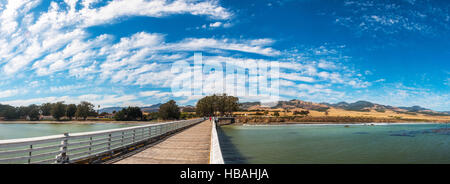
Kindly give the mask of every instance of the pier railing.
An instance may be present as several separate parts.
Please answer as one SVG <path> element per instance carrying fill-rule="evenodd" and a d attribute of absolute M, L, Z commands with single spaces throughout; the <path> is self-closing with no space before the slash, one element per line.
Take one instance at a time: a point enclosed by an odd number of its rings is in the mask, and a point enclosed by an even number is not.
<path fill-rule="evenodd" d="M 107 153 L 112 153 L 116 150 L 148 140 L 179 130 L 186 127 L 203 121 L 203 119 L 193 119 L 191 120 L 176 121 L 156 124 L 98 131 L 81 133 L 68 133 L 57 135 L 29 138 L 4 140 L 0 140 L 0 164 L 11 163 L 34 164 L 55 163 L 59 164 L 68 163 L 73 163 Z"/>
<path fill-rule="evenodd" d="M 212 126 L 211 139 L 210 162 L 208 163 L 213 164 L 224 164 L 224 160 L 222 154 L 219 138 L 217 132 L 217 118 L 214 117 L 212 120 Z"/>

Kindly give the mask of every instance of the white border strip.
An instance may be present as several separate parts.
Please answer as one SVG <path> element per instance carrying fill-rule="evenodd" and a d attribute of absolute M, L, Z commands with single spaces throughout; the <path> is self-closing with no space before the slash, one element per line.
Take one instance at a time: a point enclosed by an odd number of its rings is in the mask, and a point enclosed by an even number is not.
<path fill-rule="evenodd" d="M 224 162 L 223 158 L 219 141 L 217 133 L 216 124 L 213 117 L 212 124 L 211 141 L 210 160 L 210 164 L 224 164 Z"/>

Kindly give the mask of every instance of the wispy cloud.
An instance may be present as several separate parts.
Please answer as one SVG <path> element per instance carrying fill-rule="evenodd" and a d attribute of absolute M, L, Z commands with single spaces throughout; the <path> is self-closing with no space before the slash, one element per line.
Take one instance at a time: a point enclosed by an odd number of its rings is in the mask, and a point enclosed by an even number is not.
<path fill-rule="evenodd" d="M 99 36 L 95 39 L 84 42 L 88 35 L 85 29 L 91 26 L 106 24 L 116 21 L 123 17 L 134 16 L 162 17 L 174 14 L 183 14 L 202 15 L 207 16 L 213 19 L 227 19 L 231 17 L 232 13 L 222 7 L 215 1 L 205 1 L 201 2 L 178 0 L 174 1 L 158 0 L 147 1 L 141 0 L 116 0 L 110 1 L 104 6 L 93 6 L 96 1 L 81 0 L 82 8 L 76 8 L 78 0 L 69 0 L 62 3 L 51 2 L 48 11 L 41 12 L 37 18 L 32 10 L 42 2 L 29 0 L 19 1 L 11 0 L 2 4 L 3 9 L 0 13 L 1 32 L 0 35 L 0 58 L 4 64 L 2 68 L 3 73 L 7 75 L 12 75 L 20 70 L 24 70 L 31 63 L 40 58 L 46 58 L 42 61 L 32 65 L 38 69 L 39 74 L 46 74 L 60 70 L 68 65 L 82 66 L 88 64 L 81 61 L 97 53 L 89 50 L 104 44 L 110 36 L 106 35 Z M 45 64 L 50 63 L 50 67 L 46 69 L 38 68 L 41 64 Z M 68 63 L 63 60 L 69 57 L 73 60 Z M 58 53 L 54 53 L 63 49 L 65 50 Z"/>
<path fill-rule="evenodd" d="M 8 100 L 1 102 L 16 105 L 38 104 L 50 101 L 65 101 L 73 104 L 85 99 L 101 106 L 144 105 L 149 101 L 164 100 L 174 97 L 169 87 L 174 78 L 170 65 L 176 61 L 186 61 L 192 65 L 194 52 L 204 52 L 204 62 L 216 60 L 226 63 L 238 63 L 249 66 L 257 62 L 271 63 L 278 62 L 281 70 L 280 77 L 282 99 L 298 98 L 313 101 L 340 101 L 350 98 L 354 90 L 369 90 L 372 85 L 385 84 L 385 76 L 369 80 L 365 77 L 371 75 L 376 77 L 375 71 L 360 71 L 351 64 L 352 57 L 348 54 L 346 45 L 326 43 L 285 48 L 286 40 L 255 35 L 209 34 L 170 35 L 163 31 L 157 32 L 152 28 L 141 30 L 130 29 L 126 34 L 116 34 L 109 32 L 102 32 L 105 27 L 124 22 L 133 17 L 165 18 L 169 21 L 171 15 L 196 16 L 203 20 L 185 27 L 194 27 L 202 24 L 206 29 L 197 31 L 223 31 L 227 28 L 233 29 L 238 26 L 233 24 L 237 12 L 224 7 L 217 0 L 113 0 L 109 1 L 79 0 L 51 1 L 49 7 L 39 7 L 46 4 L 41 1 L 29 0 L 18 1 L 13 0 L 0 2 L 0 77 L 7 80 L 0 81 L 0 98 Z M 412 32 L 425 32 L 443 28 L 449 30 L 444 16 L 449 12 L 443 7 L 419 9 L 409 12 L 401 8 L 413 6 L 407 3 L 361 2 L 347 1 L 343 3 L 346 14 L 337 14 L 336 24 L 345 26 L 363 34 L 372 31 L 378 31 L 384 34 L 394 34 L 404 30 Z M 392 88 L 399 94 L 404 94 L 403 102 L 412 99 L 414 92 L 403 87 Z M 18 81 L 33 89 L 33 93 L 27 96 L 19 95 L 22 91 L 14 83 Z M 179 97 L 181 104 L 194 102 L 199 96 Z M 419 20 L 428 20 L 432 13 L 438 13 L 433 25 Z M 90 28 L 103 28 L 94 34 Z M 444 102 L 446 95 L 436 94 Z M 446 106 L 443 102 L 438 103 L 436 99 L 437 106 Z M 405 20 L 410 14 L 414 14 L 412 19 Z M 250 97 L 242 100 L 256 100 Z M 206 83 L 207 88 L 213 84 Z"/>
<path fill-rule="evenodd" d="M 443 30 L 450 30 L 449 21 L 450 21 L 449 17 L 450 13 L 448 4 L 432 3 L 428 1 L 358 1 L 348 0 L 343 2 L 344 10 L 335 12 L 337 17 L 335 23 L 355 30 L 359 34 L 363 34 L 375 36 L 379 34 L 385 34 L 390 35 L 405 32 L 411 32 L 418 33 L 422 35 L 429 35 L 433 36 L 440 35 Z"/>
<path fill-rule="evenodd" d="M 0 91 L 0 98 L 12 97 L 13 96 L 17 95 L 19 92 L 20 91 L 13 89 L 15 90 L 8 90 Z"/>

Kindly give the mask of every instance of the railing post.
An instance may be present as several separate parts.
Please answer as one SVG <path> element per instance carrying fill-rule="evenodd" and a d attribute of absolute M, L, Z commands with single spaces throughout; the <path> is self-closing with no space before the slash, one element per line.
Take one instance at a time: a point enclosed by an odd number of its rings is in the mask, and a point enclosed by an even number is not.
<path fill-rule="evenodd" d="M 134 128 L 133 130 L 133 144 L 135 141 L 135 132 L 136 132 Z"/>
<path fill-rule="evenodd" d="M 111 133 L 107 136 L 109 136 L 108 141 L 108 151 L 112 150 L 111 149 L 111 139 L 112 141 L 111 136 L 112 134 Z"/>
<path fill-rule="evenodd" d="M 62 141 L 61 142 L 60 152 L 56 157 L 56 163 L 60 164 L 64 164 L 69 162 L 69 158 L 67 154 L 67 149 L 69 133 L 64 133 L 64 137 Z"/>
<path fill-rule="evenodd" d="M 124 135 L 125 131 L 122 131 L 121 142 L 122 147 L 124 143 Z"/>
<path fill-rule="evenodd" d="M 89 154 L 87 155 L 91 155 L 92 147 L 92 141 L 93 139 L 91 135 L 89 145 Z"/>
<path fill-rule="evenodd" d="M 31 158 L 32 154 L 33 145 L 30 145 L 30 149 L 29 154 L 28 164 L 32 163 L 31 162 Z"/>

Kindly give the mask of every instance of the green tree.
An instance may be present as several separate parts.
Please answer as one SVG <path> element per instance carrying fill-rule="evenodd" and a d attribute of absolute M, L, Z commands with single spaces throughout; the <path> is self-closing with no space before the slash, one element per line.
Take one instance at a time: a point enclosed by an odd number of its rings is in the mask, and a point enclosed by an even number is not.
<path fill-rule="evenodd" d="M 19 115 L 17 109 L 15 107 L 8 105 L 1 105 L 0 103 L 0 117 L 3 117 L 8 120 L 17 119 L 19 118 Z"/>
<path fill-rule="evenodd" d="M 49 116 L 51 115 L 51 111 L 52 107 L 53 104 L 49 103 L 46 103 L 42 104 L 40 108 L 43 116 Z"/>
<path fill-rule="evenodd" d="M 77 109 L 75 115 L 78 118 L 83 118 L 83 120 L 86 120 L 88 116 L 96 113 L 94 109 L 94 105 L 91 103 L 84 101 L 82 101 L 77 107 Z"/>
<path fill-rule="evenodd" d="M 274 116 L 280 116 L 279 112 L 277 111 L 275 111 L 274 114 Z"/>
<path fill-rule="evenodd" d="M 114 114 L 114 119 L 117 121 L 125 121 L 126 119 L 126 109 L 123 109 L 119 111 Z"/>
<path fill-rule="evenodd" d="M 159 112 L 150 112 L 148 116 L 148 119 L 151 120 L 157 120 L 159 117 Z"/>
<path fill-rule="evenodd" d="M 161 105 L 159 109 L 159 114 L 160 118 L 165 119 L 179 119 L 180 117 L 180 109 L 174 100 L 171 100 L 166 103 Z"/>
<path fill-rule="evenodd" d="M 232 115 L 233 112 L 238 110 L 239 106 L 239 100 L 237 97 L 231 96 L 226 95 L 228 94 L 219 95 L 213 94 L 215 95 L 204 97 L 197 102 L 196 107 L 196 113 L 200 116 L 215 116 L 218 112 L 220 116 L 228 115 Z"/>
<path fill-rule="evenodd" d="M 130 121 L 138 120 L 142 120 L 143 118 L 143 114 L 140 108 L 138 107 L 128 107 L 126 111 L 127 113 L 127 119 Z"/>
<path fill-rule="evenodd" d="M 71 121 L 73 117 L 74 117 L 77 110 L 77 106 L 74 104 L 69 104 L 68 106 L 67 104 L 66 111 L 66 115 Z"/>
<path fill-rule="evenodd" d="M 63 117 L 66 113 L 66 104 L 65 106 L 64 102 L 58 102 L 53 105 L 51 110 L 51 114 L 55 119 L 59 121 L 61 117 Z"/>
<path fill-rule="evenodd" d="M 301 113 L 299 114 L 306 116 L 308 116 L 310 112 L 307 110 L 303 110 L 299 112 Z"/>
<path fill-rule="evenodd" d="M 31 121 L 35 121 L 39 120 L 40 112 L 41 111 L 39 106 L 34 104 L 27 106 L 28 111 L 27 109 L 27 115 Z"/>
<path fill-rule="evenodd" d="M 20 119 L 26 119 L 27 115 L 28 116 L 30 108 L 29 110 L 29 107 L 23 106 L 21 106 L 17 108 L 17 114 Z"/>
<path fill-rule="evenodd" d="M 196 105 L 196 114 L 198 114 L 200 116 L 206 116 L 206 117 L 210 116 L 214 116 L 215 112 L 215 106 L 214 99 L 215 101 L 215 96 L 206 96 L 199 100 Z"/>
<path fill-rule="evenodd" d="M 226 96 L 226 94 L 223 94 L 225 95 L 221 98 L 225 98 L 223 106 L 224 106 L 224 112 L 222 112 L 222 115 L 233 115 L 231 114 L 239 109 L 239 98 L 232 96 Z"/>
<path fill-rule="evenodd" d="M 129 108 L 124 108 L 120 111 L 116 113 L 115 114 L 114 119 L 118 121 L 131 121 L 142 120 L 144 119 L 143 114 L 140 108 L 138 107 L 127 107 Z"/>

